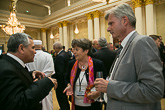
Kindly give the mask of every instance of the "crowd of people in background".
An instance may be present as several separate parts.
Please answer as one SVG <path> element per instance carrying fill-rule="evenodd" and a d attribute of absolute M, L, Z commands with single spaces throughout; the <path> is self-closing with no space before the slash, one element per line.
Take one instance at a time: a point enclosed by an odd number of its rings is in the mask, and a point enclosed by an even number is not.
<path fill-rule="evenodd" d="M 0 107 L 4 110 L 22 110 L 26 108 L 28 110 L 53 110 L 52 94 L 51 89 L 54 88 L 56 92 L 56 96 L 61 110 L 70 110 L 69 100 L 72 105 L 72 110 L 102 110 L 103 106 L 105 110 L 120 110 L 124 109 L 139 110 L 161 110 L 160 101 L 164 93 L 164 83 L 163 74 L 165 76 L 165 47 L 161 36 L 155 35 L 146 36 L 138 34 L 135 30 L 136 19 L 132 9 L 128 4 L 122 4 L 111 9 L 111 11 L 106 15 L 105 19 L 108 20 L 108 27 L 107 31 L 111 33 L 113 38 L 118 40 L 118 42 L 112 42 L 108 43 L 105 37 L 101 37 L 92 41 L 85 38 L 77 39 L 73 39 L 71 44 L 72 48 L 65 50 L 65 46 L 60 42 L 56 42 L 52 45 L 54 50 L 46 51 L 41 40 L 33 40 L 29 35 L 22 33 L 13 34 L 9 39 L 7 47 L 8 47 L 8 51 L 0 56 L 0 66 L 5 68 L 0 68 L 0 84 L 2 84 L 0 88 Z M 103 93 L 105 102 L 99 102 L 98 99 Z M 102 77 L 97 77 L 97 72 L 101 72 L 103 73 Z"/>

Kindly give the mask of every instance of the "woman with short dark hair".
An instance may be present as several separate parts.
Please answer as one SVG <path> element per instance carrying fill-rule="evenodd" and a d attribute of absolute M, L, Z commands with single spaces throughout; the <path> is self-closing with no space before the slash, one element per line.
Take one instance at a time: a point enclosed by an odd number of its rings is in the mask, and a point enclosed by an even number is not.
<path fill-rule="evenodd" d="M 84 38 L 82 39 L 76 39 L 72 40 L 72 44 L 74 56 L 75 56 L 75 60 L 71 60 L 69 63 L 68 68 L 66 79 L 67 86 L 64 92 L 66 92 L 66 95 L 72 95 L 71 102 L 72 100 L 72 110 L 96 110 L 100 110 L 102 109 L 101 104 L 100 102 L 94 101 L 100 96 L 100 92 L 96 91 L 95 90 L 94 85 L 94 81 L 96 77 L 96 73 L 97 71 L 101 71 L 104 73 L 106 72 L 104 66 L 103 62 L 99 60 L 94 59 L 89 56 L 91 51 L 92 46 L 92 42 L 89 40 Z"/>

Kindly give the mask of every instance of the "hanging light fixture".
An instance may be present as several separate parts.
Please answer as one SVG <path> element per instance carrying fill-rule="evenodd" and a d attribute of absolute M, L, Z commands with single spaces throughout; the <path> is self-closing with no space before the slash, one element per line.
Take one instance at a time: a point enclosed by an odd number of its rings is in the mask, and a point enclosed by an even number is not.
<path fill-rule="evenodd" d="M 79 33 L 79 31 L 77 27 L 77 22 L 75 26 L 75 32 L 74 30 L 75 34 L 77 34 Z"/>
<path fill-rule="evenodd" d="M 107 4 L 108 4 L 110 0 L 93 0 L 91 1 L 98 2 L 107 2 Z"/>
<path fill-rule="evenodd" d="M 5 24 L 7 25 L 0 25 L 0 26 L 5 33 L 6 31 L 6 34 L 11 35 L 15 33 L 19 33 L 17 32 L 21 33 L 25 30 L 25 26 L 20 24 L 17 19 L 16 16 L 16 4 L 17 0 L 11 0 L 10 13 L 10 17 L 7 23 Z"/>
<path fill-rule="evenodd" d="M 53 39 L 54 39 L 54 37 L 52 33 L 51 32 L 50 38 Z"/>

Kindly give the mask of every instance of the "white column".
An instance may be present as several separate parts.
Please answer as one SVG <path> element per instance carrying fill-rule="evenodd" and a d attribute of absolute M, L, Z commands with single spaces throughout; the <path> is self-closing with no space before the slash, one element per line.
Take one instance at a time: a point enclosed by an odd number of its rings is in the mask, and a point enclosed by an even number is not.
<path fill-rule="evenodd" d="M 135 21 L 137 21 L 136 24 L 136 31 L 140 34 L 144 34 L 143 29 L 144 31 L 143 27 L 143 23 L 142 19 L 143 21 L 142 16 L 142 8 L 141 7 L 137 7 L 136 9 L 135 7 L 135 15 L 137 20 Z"/>
<path fill-rule="evenodd" d="M 69 47 L 71 47 L 72 40 L 74 39 L 74 30 L 73 25 L 75 24 L 71 24 L 70 27 L 70 38 L 69 42 L 70 40 Z"/>
<path fill-rule="evenodd" d="M 135 10 L 136 24 L 136 31 L 140 34 L 144 35 L 145 33 L 145 21 L 144 23 L 145 19 L 144 20 L 145 16 L 144 14 L 143 16 L 142 2 L 144 1 L 140 0 L 132 0 L 132 2 L 134 6 Z"/>
<path fill-rule="evenodd" d="M 86 15 L 88 20 L 88 38 L 89 40 L 93 40 L 93 27 L 92 14 L 91 13 L 87 13 Z"/>
<path fill-rule="evenodd" d="M 53 50 L 53 41 L 53 40 L 55 40 L 50 38 L 51 32 L 49 29 L 48 34 L 48 52 L 51 50 Z"/>
<path fill-rule="evenodd" d="M 58 23 L 59 25 L 59 41 L 63 44 L 64 43 L 63 40 L 63 34 L 62 23 Z"/>
<path fill-rule="evenodd" d="M 47 50 L 47 45 L 46 41 L 47 43 L 46 38 L 46 29 L 44 28 L 41 29 L 42 33 L 41 32 L 42 39 L 42 43 L 46 50 Z"/>
<path fill-rule="evenodd" d="M 153 0 L 146 0 L 145 5 L 146 3 L 145 9 L 146 7 L 146 29 L 147 35 L 156 34 L 156 21 L 154 17 L 154 7 L 153 2 L 154 4 Z"/>
<path fill-rule="evenodd" d="M 99 39 L 100 37 L 100 32 L 99 19 L 100 12 L 97 10 L 93 12 L 94 16 L 94 33 L 95 39 Z"/>
<path fill-rule="evenodd" d="M 100 19 L 101 32 L 101 37 L 105 37 L 106 39 L 105 32 L 105 19 L 103 14 Z"/>
<path fill-rule="evenodd" d="M 40 30 L 38 30 L 37 35 L 37 39 L 40 40 L 41 40 L 41 34 Z"/>
<path fill-rule="evenodd" d="M 65 46 L 65 50 L 69 49 L 68 48 L 68 39 L 67 26 L 67 21 L 63 21 L 63 32 L 64 40 L 64 44 L 63 45 Z"/>

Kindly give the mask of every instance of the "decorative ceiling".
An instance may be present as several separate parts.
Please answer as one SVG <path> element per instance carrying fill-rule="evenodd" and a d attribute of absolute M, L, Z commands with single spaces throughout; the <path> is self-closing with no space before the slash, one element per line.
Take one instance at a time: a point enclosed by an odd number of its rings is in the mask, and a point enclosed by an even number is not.
<path fill-rule="evenodd" d="M 60 0 L 20 0 L 18 1 L 23 1 L 34 4 L 43 6 L 46 5 L 51 6 L 51 4 L 53 4 L 58 1 Z M 64 1 L 66 0 L 63 0 Z M 61 0 L 61 1 L 62 1 L 62 0 Z"/>
<path fill-rule="evenodd" d="M 66 7 L 67 5 L 67 0 L 17 0 L 16 9 L 17 7 L 17 13 L 25 14 L 34 16 L 39 17 L 43 17 L 49 15 L 49 9 L 51 13 L 52 13 Z M 0 11 L 9 11 L 10 1 L 11 0 L 0 0 Z M 72 2 L 72 4 L 78 1 L 81 1 L 79 0 L 71 0 Z"/>
<path fill-rule="evenodd" d="M 107 4 L 108 3 L 102 3 L 94 2 L 91 0 L 70 0 L 70 6 L 68 6 L 67 1 L 69 0 L 18 0 L 16 5 L 17 13 L 17 18 L 19 22 L 27 27 L 44 28 L 46 28 L 51 27 L 55 25 L 58 26 L 58 23 L 64 21 L 71 23 L 77 22 L 77 18 L 80 20 L 87 20 L 87 18 L 84 14 L 89 13 L 98 10 L 99 10 L 103 15 L 105 11 L 118 4 L 127 2 L 131 2 L 131 0 L 111 0 L 111 3 Z M 10 13 L 9 7 L 10 5 L 10 0 L 0 0 L 0 25 L 5 24 L 8 20 Z M 50 16 L 49 14 L 49 7 L 51 11 L 51 12 Z"/>

